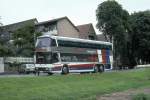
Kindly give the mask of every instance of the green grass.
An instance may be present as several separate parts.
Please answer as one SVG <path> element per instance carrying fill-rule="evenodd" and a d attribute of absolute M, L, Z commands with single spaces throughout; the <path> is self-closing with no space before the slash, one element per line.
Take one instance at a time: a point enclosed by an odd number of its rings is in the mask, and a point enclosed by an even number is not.
<path fill-rule="evenodd" d="M 132 88 L 150 87 L 150 70 L 146 69 L 147 70 L 136 70 L 117 72 L 111 72 L 100 74 L 91 74 L 71 75 L 72 74 L 62 76 L 58 75 L 52 76 L 29 77 L 15 77 L 17 78 L 12 77 L 0 78 L 0 100 L 95 100 L 97 96 L 109 93 L 126 90 Z"/>
<path fill-rule="evenodd" d="M 138 94 L 137 94 L 132 97 L 132 100 L 150 100 L 150 96 L 142 93 Z"/>

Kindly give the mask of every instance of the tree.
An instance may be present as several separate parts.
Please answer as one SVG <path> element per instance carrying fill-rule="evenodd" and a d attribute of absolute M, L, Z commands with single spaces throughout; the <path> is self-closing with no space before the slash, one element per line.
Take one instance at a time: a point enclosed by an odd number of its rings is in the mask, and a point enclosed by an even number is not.
<path fill-rule="evenodd" d="M 11 51 L 11 49 L 6 45 L 5 40 L 4 42 L 2 38 L 1 40 L 1 35 L 3 34 L 3 30 L 2 25 L 3 25 L 1 21 L 0 24 L 0 57 L 7 56 L 12 54 Z M 1 16 L 0 18 L 1 20 Z"/>
<path fill-rule="evenodd" d="M 115 1 L 107 0 L 109 1 L 104 1 L 103 3 L 99 4 L 97 10 L 96 9 L 97 24 L 97 28 L 105 35 L 106 39 L 110 41 L 111 43 L 113 40 L 113 52 L 114 62 L 114 67 L 118 66 L 119 65 L 125 65 L 129 63 L 128 59 L 127 46 L 128 42 L 127 44 L 128 39 L 127 35 L 129 30 L 130 30 L 129 23 L 128 24 L 129 15 L 127 11 L 122 8 L 122 6 Z M 119 61 L 117 60 L 118 58 L 119 60 Z M 127 62 L 124 62 L 125 61 Z"/>
<path fill-rule="evenodd" d="M 2 41 L 0 41 L 0 57 L 4 57 L 13 55 L 12 48 L 11 48 L 6 44 Z"/>
<path fill-rule="evenodd" d="M 41 35 L 41 33 L 35 31 L 35 26 L 33 25 L 29 25 L 27 26 L 26 26 L 15 31 L 12 35 L 13 39 L 13 43 L 16 47 L 16 56 L 24 56 L 29 57 L 33 56 L 34 52 L 35 42 L 36 37 Z"/>
<path fill-rule="evenodd" d="M 117 34 L 116 31 L 116 26 L 117 28 L 120 24 L 125 28 L 129 27 L 128 26 L 127 22 L 129 15 L 127 11 L 121 8 L 123 7 L 120 5 L 115 1 L 106 1 L 104 2 L 99 5 L 98 6 L 97 10 L 96 11 L 96 15 L 98 23 L 97 24 L 97 29 L 98 27 L 99 31 L 102 31 L 105 36 L 106 36 L 107 40 L 112 40 L 112 36 L 116 34 Z"/>
<path fill-rule="evenodd" d="M 132 53 L 134 57 L 134 58 L 137 62 L 138 63 L 140 59 L 143 63 L 144 65 L 144 61 L 146 63 L 150 63 L 150 56 L 149 58 L 150 54 L 150 11 L 144 11 L 142 12 L 138 12 L 131 14 L 130 18 L 131 28 L 132 26 L 132 31 L 130 33 L 131 41 Z"/>

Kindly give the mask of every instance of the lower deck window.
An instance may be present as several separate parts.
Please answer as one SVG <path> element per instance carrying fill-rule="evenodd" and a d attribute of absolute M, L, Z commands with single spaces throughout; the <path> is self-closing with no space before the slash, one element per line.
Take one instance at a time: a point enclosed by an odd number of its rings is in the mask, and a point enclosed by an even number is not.
<path fill-rule="evenodd" d="M 65 53 L 61 53 L 61 61 L 64 62 L 98 62 L 98 56 L 95 54 L 75 54 Z"/>

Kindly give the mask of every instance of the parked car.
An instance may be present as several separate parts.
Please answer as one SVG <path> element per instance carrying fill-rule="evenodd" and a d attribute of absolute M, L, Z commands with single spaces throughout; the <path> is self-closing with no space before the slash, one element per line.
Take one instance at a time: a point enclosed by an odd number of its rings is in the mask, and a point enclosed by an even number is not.
<path fill-rule="evenodd" d="M 28 74 L 31 73 L 35 73 L 35 65 L 33 64 L 21 64 L 19 71 L 19 73 L 24 73 Z"/>

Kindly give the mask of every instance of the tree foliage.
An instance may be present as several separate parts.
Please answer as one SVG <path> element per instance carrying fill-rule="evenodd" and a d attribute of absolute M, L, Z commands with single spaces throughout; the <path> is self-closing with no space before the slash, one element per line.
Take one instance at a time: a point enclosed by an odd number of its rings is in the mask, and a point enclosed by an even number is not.
<path fill-rule="evenodd" d="M 0 38 L 0 57 L 12 55 L 11 49 L 7 46 L 4 40 Z M 3 25 L 1 21 L 0 24 L 0 37 L 1 37 L 3 29 L 2 26 Z M 1 16 L 0 18 L 1 20 Z"/>
<path fill-rule="evenodd" d="M 11 49 L 12 48 L 10 48 L 6 45 L 4 45 L 0 43 L 0 57 L 3 57 L 13 55 Z"/>
<path fill-rule="evenodd" d="M 27 25 L 29 26 L 26 26 L 15 31 L 12 35 L 13 39 L 13 43 L 16 47 L 16 56 L 24 56 L 29 57 L 33 56 L 34 52 L 35 42 L 36 37 L 41 35 L 41 33 L 35 31 L 35 26 L 31 25 Z"/>
<path fill-rule="evenodd" d="M 114 50 L 113 54 L 114 58 L 114 61 L 117 61 L 118 58 L 120 60 L 117 62 L 115 62 L 119 64 L 115 65 L 116 66 L 124 64 L 127 64 L 128 62 L 127 44 L 128 38 L 127 39 L 127 34 L 130 29 L 128 19 L 129 19 L 129 15 L 127 11 L 122 8 L 122 6 L 115 1 L 111 1 L 107 0 L 109 1 L 105 1 L 99 5 L 96 11 L 97 23 L 97 28 L 101 31 L 102 31 L 106 38 L 108 40 L 112 41 L 112 37 L 113 38 Z M 124 60 L 125 59 L 127 60 Z"/>
<path fill-rule="evenodd" d="M 113 43 L 114 47 L 113 47 L 115 52 L 113 52 L 114 59 L 114 63 L 118 58 L 120 63 L 121 62 L 122 65 L 126 65 L 127 63 L 132 66 L 133 66 L 140 63 L 138 62 L 142 62 L 142 64 L 149 63 L 150 63 L 150 20 L 150 11 L 148 11 L 136 12 L 130 15 L 129 15 L 127 11 L 122 8 L 122 6 L 115 1 L 107 0 L 109 1 L 105 1 L 99 5 L 96 11 L 96 15 L 98 23 L 97 24 L 97 28 L 101 31 L 102 31 L 105 36 L 107 39 L 108 40 L 112 41 L 112 36 L 113 38 Z"/>
<path fill-rule="evenodd" d="M 97 28 L 101 31 L 102 31 L 104 35 L 105 35 L 108 40 L 112 40 L 112 36 L 114 35 L 116 35 L 119 34 L 115 32 L 123 31 L 124 32 L 128 26 L 127 24 L 129 15 L 127 11 L 121 8 L 123 7 L 120 5 L 115 1 L 106 1 L 104 2 L 99 5 L 98 6 L 98 7 L 96 11 L 96 15 L 98 23 L 97 24 Z"/>
<path fill-rule="evenodd" d="M 142 11 L 144 12 L 139 12 L 131 14 L 130 18 L 130 22 L 131 24 L 132 30 L 130 34 L 132 47 L 132 53 L 134 57 L 137 62 L 140 60 L 143 62 L 148 63 L 150 63 L 150 11 Z"/>

